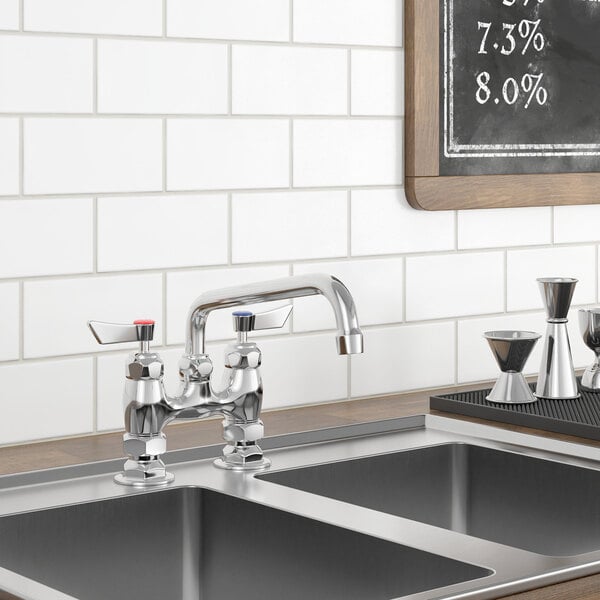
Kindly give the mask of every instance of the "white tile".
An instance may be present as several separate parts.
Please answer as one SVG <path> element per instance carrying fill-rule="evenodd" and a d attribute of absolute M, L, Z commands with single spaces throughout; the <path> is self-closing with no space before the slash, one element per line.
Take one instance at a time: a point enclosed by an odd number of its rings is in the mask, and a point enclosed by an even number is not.
<path fill-rule="evenodd" d="M 84 39 L 32 36 L 20 37 L 14 36 L 0 36 L 0 112 L 91 112 L 93 108 L 93 41 Z"/>
<path fill-rule="evenodd" d="M 351 114 L 358 115 L 394 116 L 404 114 L 404 53 L 400 51 L 376 50 L 352 50 L 351 59 Z"/>
<path fill-rule="evenodd" d="M 397 0 L 294 0 L 294 42 L 305 42 L 397 46 L 402 46 L 402 3 Z"/>
<path fill-rule="evenodd" d="M 492 355 L 488 342 L 484 339 L 483 334 L 488 331 L 511 330 L 534 331 L 544 336 L 546 328 L 545 317 L 542 312 L 523 314 L 510 314 L 479 319 L 470 319 L 458 322 L 458 383 L 463 383 L 496 379 L 499 373 L 499 368 Z M 524 374 L 536 374 L 539 369 L 543 344 L 543 338 L 539 339 L 524 369 Z"/>
<path fill-rule="evenodd" d="M 15 118 L 0 118 L 0 163 L 2 167 L 0 170 L 0 195 L 15 195 L 19 193 L 19 121 Z"/>
<path fill-rule="evenodd" d="M 352 254 L 356 256 L 450 250 L 454 249 L 454 213 L 450 211 L 440 211 L 432 212 L 415 210 L 409 206 L 403 190 L 353 190 L 351 204 Z"/>
<path fill-rule="evenodd" d="M 148 191 L 156 191 L 162 189 L 162 124 L 160 119 L 137 119 L 39 118 L 25 119 L 24 130 L 25 194 Z"/>
<path fill-rule="evenodd" d="M 262 352 L 262 372 L 264 392 L 263 409 L 273 409 L 294 406 L 314 404 L 331 401 L 346 399 L 348 395 L 347 377 L 348 357 L 337 355 L 335 335 L 329 333 L 324 335 L 284 337 L 276 340 L 261 340 L 259 346 Z"/>
<path fill-rule="evenodd" d="M 600 218 L 600 205 L 588 205 L 584 206 L 558 206 L 554 207 L 554 243 L 586 242 L 590 241 L 600 241 L 600 229 L 598 225 Z"/>
<path fill-rule="evenodd" d="M 406 320 L 423 320 L 468 315 L 502 312 L 504 308 L 504 257 L 502 252 L 459 254 L 443 256 L 409 257 L 406 263 Z"/>
<path fill-rule="evenodd" d="M 245 45 L 235 45 L 233 49 L 232 71 L 233 83 L 233 113 L 238 114 L 292 114 L 327 115 L 346 114 L 348 101 L 347 84 L 347 54 L 346 50 L 317 48 L 300 48 L 277 46 Z"/>
<path fill-rule="evenodd" d="M 15 282 L 0 284 L 0 360 L 14 360 L 19 358 L 19 331 L 20 327 L 19 288 L 19 284 Z"/>
<path fill-rule="evenodd" d="M 162 0 L 25 0 L 24 5 L 25 30 L 79 33 L 162 36 Z"/>
<path fill-rule="evenodd" d="M 573 298 L 573 304 L 583 304 L 596 302 L 596 251 L 594 246 L 571 247 L 509 251 L 507 261 L 507 278 L 508 310 L 513 311 L 542 308 L 542 299 L 536 279 L 543 277 L 573 277 L 579 279 Z"/>
<path fill-rule="evenodd" d="M 227 262 L 228 249 L 227 234 L 228 209 L 226 195 L 209 195 L 187 196 L 162 196 L 102 198 L 98 200 L 98 267 L 99 271 L 128 270 L 222 264 Z M 198 235 L 199 222 L 202 228 L 202 234 Z"/>
<path fill-rule="evenodd" d="M 106 113 L 176 113 L 180 114 L 199 113 L 226 114 L 228 101 L 227 48 L 225 44 L 203 44 L 179 42 L 112 40 L 100 40 L 98 44 L 98 111 Z"/>
<path fill-rule="evenodd" d="M 355 301 L 358 316 L 361 326 L 389 323 L 397 323 L 403 321 L 403 260 L 399 258 L 323 263 L 309 263 L 294 265 L 294 274 L 325 273 L 333 275 L 342 281 L 350 291 Z M 327 300 L 320 296 L 294 300 L 294 331 L 308 331 L 322 329 L 332 329 L 336 327 L 334 314 Z"/>
<path fill-rule="evenodd" d="M 233 198 L 233 220 L 232 225 L 233 261 L 237 263 L 268 261 L 276 261 L 344 256 L 347 252 L 347 197 L 346 192 L 272 193 L 236 194 Z"/>
<path fill-rule="evenodd" d="M 351 396 L 357 397 L 391 393 L 416 389 L 448 385 L 454 383 L 455 347 L 454 323 L 436 323 L 366 331 L 364 340 L 365 348 L 364 354 L 352 356 L 351 375 Z"/>
<path fill-rule="evenodd" d="M 0 277 L 22 277 L 91 272 L 93 268 L 93 205 L 91 199 L 67 199 L 9 200 L 0 203 Z"/>
<path fill-rule="evenodd" d="M 402 123 L 397 120 L 307 120 L 294 121 L 294 138 L 293 142 L 294 160 L 293 178 L 295 186 L 393 185 L 402 183 Z"/>
<path fill-rule="evenodd" d="M 19 0 L 0 0 L 0 29 L 7 30 L 19 30 Z"/>
<path fill-rule="evenodd" d="M 167 186 L 169 190 L 263 188 L 285 187 L 289 186 L 289 125 L 286 119 L 177 119 L 168 121 L 167 148 Z"/>
<path fill-rule="evenodd" d="M 458 211 L 458 248 L 467 249 L 550 244 L 552 240 L 551 235 L 552 208 L 525 208 L 474 210 Z"/>
<path fill-rule="evenodd" d="M 3 387 L 2 406 L 3 418 L 0 422 L 0 438 L 4 444 L 14 443 L 47 438 L 88 433 L 93 430 L 93 360 L 89 357 L 69 360 L 37 362 L 0 366 L 0 378 Z"/>
<path fill-rule="evenodd" d="M 267 280 L 276 279 L 288 276 L 289 272 L 287 265 L 249 268 L 236 268 L 167 273 L 167 344 L 177 344 L 185 342 L 185 320 L 191 304 L 197 297 L 206 292 L 221 288 L 247 284 Z M 206 339 L 230 339 L 234 337 L 231 313 L 236 309 L 221 309 L 213 312 L 209 317 L 206 330 Z M 259 311 L 268 310 L 287 303 L 287 302 L 251 305 L 247 309 Z M 270 335 L 281 331 L 269 331 Z"/>
<path fill-rule="evenodd" d="M 162 276 L 145 275 L 104 277 L 26 282 L 24 290 L 24 350 L 25 358 L 62 355 L 120 349 L 120 345 L 98 345 L 87 326 L 89 320 L 123 323 L 128 323 L 140 318 L 154 318 L 157 322 L 154 338 L 159 345 L 162 338 Z"/>
<path fill-rule="evenodd" d="M 267 41 L 287 41 L 289 37 L 289 2 L 280 0 L 167 0 L 167 32 L 169 36 L 227 39 L 237 39 Z"/>

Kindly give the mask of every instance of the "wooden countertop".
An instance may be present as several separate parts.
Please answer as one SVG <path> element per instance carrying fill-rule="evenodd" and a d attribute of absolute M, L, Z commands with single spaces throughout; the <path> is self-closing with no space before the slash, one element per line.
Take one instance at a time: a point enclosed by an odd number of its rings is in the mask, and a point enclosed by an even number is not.
<path fill-rule="evenodd" d="M 267 435 L 276 435 L 427 413 L 437 414 L 531 434 L 600 447 L 600 442 L 532 429 L 443 413 L 429 410 L 428 401 L 430 396 L 437 393 L 471 389 L 481 389 L 485 384 L 455 387 L 342 402 L 323 404 L 308 407 L 267 411 L 262 414 Z M 0 448 L 0 474 L 9 474 L 122 457 L 122 433 L 109 433 L 96 435 Z M 600 574 L 593 576 L 579 579 L 507 597 L 502 600 L 600 600 Z M 169 450 L 173 450 L 222 443 L 219 418 L 195 422 L 170 425 L 167 429 Z M 0 591 L 0 600 L 19 600 L 12 596 Z"/>

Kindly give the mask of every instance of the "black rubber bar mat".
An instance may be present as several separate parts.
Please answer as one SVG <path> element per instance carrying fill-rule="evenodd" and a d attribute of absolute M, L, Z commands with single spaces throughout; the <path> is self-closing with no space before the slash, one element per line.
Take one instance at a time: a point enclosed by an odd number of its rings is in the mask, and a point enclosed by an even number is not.
<path fill-rule="evenodd" d="M 520 405 L 502 405 L 488 402 L 485 398 L 492 388 L 487 389 L 434 396 L 430 397 L 430 408 L 441 411 L 527 427 L 586 438 L 600 441 L 600 394 L 582 391 L 580 398 L 573 400 L 551 400 L 539 399 L 536 403 Z"/>

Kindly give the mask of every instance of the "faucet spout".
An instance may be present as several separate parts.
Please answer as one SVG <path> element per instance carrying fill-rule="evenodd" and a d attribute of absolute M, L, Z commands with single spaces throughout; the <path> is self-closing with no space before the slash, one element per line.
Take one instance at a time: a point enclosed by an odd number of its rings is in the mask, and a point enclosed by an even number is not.
<path fill-rule="evenodd" d="M 207 292 L 199 296 L 192 304 L 188 313 L 186 328 L 186 355 L 202 355 L 205 351 L 205 329 L 208 316 L 213 310 L 247 304 L 289 299 L 314 295 L 323 295 L 330 303 L 334 312 L 338 329 L 337 342 L 338 353 L 343 355 L 363 353 L 363 336 L 359 324 L 353 299 L 349 291 L 343 283 L 333 276 L 322 274 L 313 274 L 284 278 L 248 285 L 231 287 Z"/>

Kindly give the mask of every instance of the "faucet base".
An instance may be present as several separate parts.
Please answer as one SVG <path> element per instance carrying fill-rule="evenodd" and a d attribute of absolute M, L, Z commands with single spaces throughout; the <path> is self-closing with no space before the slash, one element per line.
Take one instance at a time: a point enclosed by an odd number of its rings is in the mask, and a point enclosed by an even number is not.
<path fill-rule="evenodd" d="M 236 463 L 228 462 L 225 457 L 216 458 L 213 463 L 217 468 L 241 472 L 248 471 L 259 471 L 268 469 L 271 465 L 271 461 L 267 458 L 263 457 L 261 460 L 242 463 Z"/>
<path fill-rule="evenodd" d="M 141 488 L 163 486 L 173 482 L 175 478 L 172 473 L 166 472 L 163 476 L 152 479 L 141 480 L 132 478 L 124 472 L 122 472 L 115 475 L 114 478 L 115 483 L 125 486 L 131 486 Z"/>
<path fill-rule="evenodd" d="M 132 486 L 141 488 L 161 486 L 171 483 L 174 479 L 174 475 L 168 472 L 164 463 L 159 456 L 143 456 L 136 459 L 130 458 L 125 462 L 123 471 L 114 476 L 114 481 L 120 485 Z"/>

